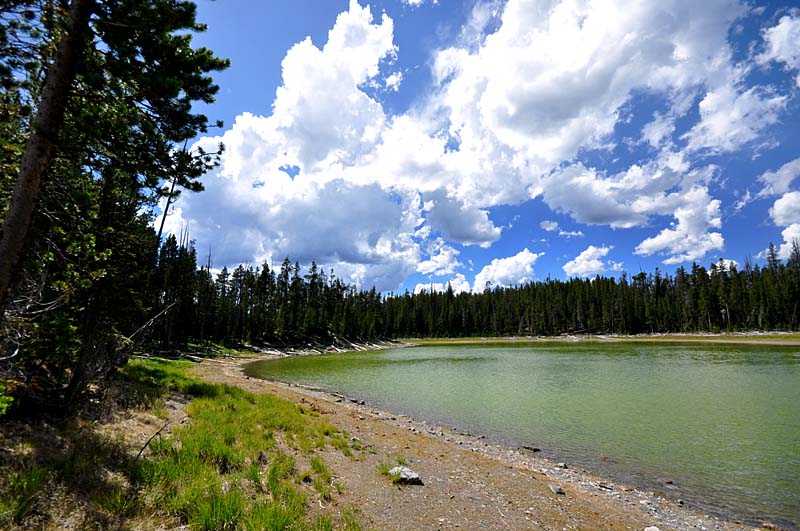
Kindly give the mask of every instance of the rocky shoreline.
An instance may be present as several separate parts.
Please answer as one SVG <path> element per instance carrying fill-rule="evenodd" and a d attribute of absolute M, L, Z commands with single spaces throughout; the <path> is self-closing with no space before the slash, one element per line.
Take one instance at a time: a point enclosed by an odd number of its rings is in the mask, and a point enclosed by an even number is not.
<path fill-rule="evenodd" d="M 205 361 L 208 370 L 201 371 L 206 378 L 222 368 L 222 375 L 213 376 L 215 381 L 219 380 L 257 390 L 280 393 L 285 397 L 293 397 L 298 401 L 312 401 L 325 404 L 322 409 L 336 408 L 346 412 L 344 418 L 355 419 L 357 431 L 364 435 L 371 433 L 361 425 L 383 426 L 396 431 L 404 450 L 413 450 L 420 437 L 432 439 L 456 453 L 468 452 L 482 462 L 493 462 L 507 468 L 530 473 L 539 477 L 551 496 L 558 500 L 579 500 L 581 504 L 598 502 L 605 510 L 623 514 L 625 518 L 637 522 L 633 526 L 626 524 L 621 528 L 630 529 L 704 529 L 782 529 L 765 521 L 762 527 L 755 527 L 709 514 L 687 506 L 681 500 L 665 498 L 651 491 L 645 491 L 599 477 L 568 463 L 558 463 L 543 457 L 537 448 L 515 447 L 488 441 L 485 436 L 479 436 L 377 408 L 356 397 L 350 397 L 306 386 L 252 378 L 244 374 L 244 365 L 253 361 L 274 359 L 288 355 L 314 355 L 322 352 L 272 353 L 255 358 L 241 359 L 232 362 Z M 598 512 L 597 529 L 615 529 Z M 365 345 L 363 350 L 378 348 L 397 348 L 403 344 Z M 529 507 L 525 516 L 529 522 L 537 512 L 535 507 Z M 497 513 L 489 510 L 488 514 L 495 518 Z M 491 504 L 482 504 L 488 510 Z M 521 528 L 542 528 L 534 526 Z"/>

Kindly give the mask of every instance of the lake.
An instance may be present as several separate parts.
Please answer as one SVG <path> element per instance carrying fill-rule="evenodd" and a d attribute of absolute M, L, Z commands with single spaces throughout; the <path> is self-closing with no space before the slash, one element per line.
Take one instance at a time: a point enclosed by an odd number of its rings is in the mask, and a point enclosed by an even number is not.
<path fill-rule="evenodd" d="M 794 528 L 800 521 L 800 350 L 796 347 L 724 346 L 635 343 L 544 343 L 531 345 L 422 347 L 290 358 L 251 364 L 246 370 L 249 375 L 312 386 L 362 399 L 377 407 L 466 431 L 514 447 L 522 445 L 540 447 L 544 457 L 574 464 L 598 474 L 677 499 L 702 510 L 755 523 L 767 520 Z"/>

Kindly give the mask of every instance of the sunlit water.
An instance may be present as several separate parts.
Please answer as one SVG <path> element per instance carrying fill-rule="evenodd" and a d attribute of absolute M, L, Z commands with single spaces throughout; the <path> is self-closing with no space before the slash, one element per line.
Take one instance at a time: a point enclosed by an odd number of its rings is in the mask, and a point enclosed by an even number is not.
<path fill-rule="evenodd" d="M 679 346 L 666 344 L 551 345 L 487 347 L 479 346 L 425 347 L 283 359 L 252 364 L 247 371 L 252 375 L 313 386 L 363 399 L 376 406 L 464 430 L 512 446 L 523 445 L 541 447 L 546 458 L 578 464 L 590 471 L 685 500 L 687 504 L 713 513 L 757 523 L 767 519 L 794 528 L 800 521 L 800 349 L 780 347 Z"/>

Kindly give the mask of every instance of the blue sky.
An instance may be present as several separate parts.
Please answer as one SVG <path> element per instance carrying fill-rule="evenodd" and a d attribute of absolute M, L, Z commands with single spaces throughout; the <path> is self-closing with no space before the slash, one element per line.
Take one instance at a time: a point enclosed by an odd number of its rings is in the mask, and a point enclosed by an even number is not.
<path fill-rule="evenodd" d="M 231 68 L 216 77 L 220 90 L 216 103 L 202 109 L 212 120 L 223 119 L 226 125 L 196 145 L 226 144 L 222 165 L 204 178 L 205 193 L 182 195 L 166 220 L 175 233 L 187 224 L 201 256 L 211 251 L 215 267 L 280 262 L 285 255 L 306 265 L 313 260 L 359 286 L 398 291 L 452 285 L 459 290 L 518 284 L 533 279 L 636 273 L 727 260 L 760 262 L 770 241 L 787 257 L 791 241 L 800 237 L 800 11 L 789 2 L 758 2 L 677 0 L 644 2 L 557 0 L 395 0 L 198 1 L 199 17 L 209 28 L 194 41 L 231 60 Z"/>

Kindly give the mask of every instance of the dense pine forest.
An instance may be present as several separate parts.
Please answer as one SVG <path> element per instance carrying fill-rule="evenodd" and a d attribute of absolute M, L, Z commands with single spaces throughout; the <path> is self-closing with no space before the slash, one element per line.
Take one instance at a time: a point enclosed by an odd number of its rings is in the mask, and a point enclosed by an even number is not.
<path fill-rule="evenodd" d="M 796 244 L 792 256 L 783 264 L 772 247 L 765 268 L 748 264 L 740 270 L 720 262 L 707 268 L 694 264 L 689 271 L 681 267 L 671 276 L 660 272 L 582 279 L 538 281 L 515 287 L 487 289 L 481 293 L 428 292 L 381 295 L 374 290 L 358 290 L 313 264 L 305 271 L 287 258 L 278 268 L 240 266 L 231 271 L 224 267 L 215 277 L 206 266 L 197 269 L 195 251 L 170 236 L 162 245 L 156 270 L 159 307 L 171 309 L 154 328 L 154 338 L 162 347 L 179 348 L 192 341 L 211 341 L 232 344 L 287 344 L 330 343 L 338 340 L 363 341 L 388 338 L 584 334 L 630 334 L 676 332 L 709 332 L 755 330 L 797 330 L 800 295 L 800 250 Z"/>
<path fill-rule="evenodd" d="M 797 246 L 785 264 L 772 248 L 765 267 L 746 263 L 742 269 L 727 269 L 722 263 L 677 270 L 672 276 L 656 272 L 611 278 L 544 280 L 517 287 L 488 289 L 480 293 L 420 293 L 386 294 L 358 289 L 314 264 L 305 269 L 287 259 L 277 267 L 245 265 L 212 273 L 211 264 L 200 265 L 189 238 L 163 237 L 161 212 L 183 192 L 200 192 L 202 175 L 218 164 L 224 145 L 211 152 L 186 147 L 213 126 L 195 105 L 212 103 L 218 89 L 211 76 L 229 65 L 208 49 L 192 47 L 192 34 L 206 30 L 195 19 L 196 5 L 185 1 L 77 0 L 67 4 L 45 0 L 12 0 L 2 3 L 0 14 L 0 220 L 0 404 L 7 404 L 9 393 L 30 403 L 71 407 L 139 350 L 175 351 L 196 344 L 301 345 L 409 337 L 536 335 L 764 330 L 797 330 L 800 293 L 800 252 Z"/>

